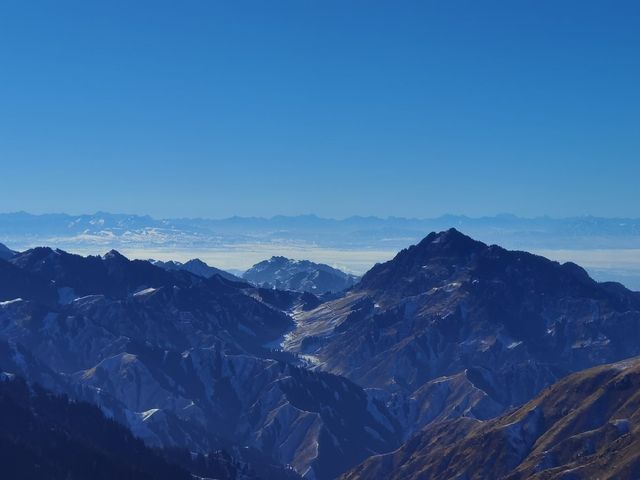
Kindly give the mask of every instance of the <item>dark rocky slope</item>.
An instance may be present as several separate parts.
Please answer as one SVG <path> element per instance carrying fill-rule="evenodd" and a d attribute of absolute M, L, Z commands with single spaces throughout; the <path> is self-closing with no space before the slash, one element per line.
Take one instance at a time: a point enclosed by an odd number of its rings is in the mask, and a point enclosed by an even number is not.
<path fill-rule="evenodd" d="M 18 255 L 9 262 L 0 261 L 0 363 L 1 368 L 76 398 L 98 404 L 107 415 L 126 425 L 149 445 L 159 447 L 186 447 L 201 454 L 221 447 L 242 457 L 248 452 L 261 458 L 260 462 L 293 466 L 299 473 L 320 479 L 331 478 L 370 455 L 387 451 L 399 444 L 399 432 L 386 408 L 349 380 L 329 374 L 309 372 L 299 366 L 297 357 L 273 350 L 269 345 L 292 328 L 293 322 L 281 309 L 302 308 L 313 296 L 257 289 L 244 283 L 231 282 L 217 275 L 207 279 L 184 271 L 167 271 L 143 261 L 131 261 L 113 251 L 102 257 L 83 257 L 40 247 Z"/>

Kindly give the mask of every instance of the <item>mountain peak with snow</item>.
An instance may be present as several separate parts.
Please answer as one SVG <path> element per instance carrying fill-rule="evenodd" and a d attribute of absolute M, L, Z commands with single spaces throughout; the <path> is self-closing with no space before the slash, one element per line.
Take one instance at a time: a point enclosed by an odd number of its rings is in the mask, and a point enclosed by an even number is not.
<path fill-rule="evenodd" d="M 339 292 L 354 286 L 358 278 L 326 264 L 316 263 L 306 260 L 296 260 L 281 256 L 273 256 L 269 259 L 257 263 L 243 274 L 244 279 L 258 286 L 318 294 L 322 294 L 330 292 Z"/>

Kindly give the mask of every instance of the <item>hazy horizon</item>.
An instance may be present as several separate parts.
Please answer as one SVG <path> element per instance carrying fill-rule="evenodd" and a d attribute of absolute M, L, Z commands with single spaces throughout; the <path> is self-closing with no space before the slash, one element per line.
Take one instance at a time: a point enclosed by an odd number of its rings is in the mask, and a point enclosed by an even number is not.
<path fill-rule="evenodd" d="M 563 218 L 542 217 L 524 218 L 509 214 L 479 217 L 448 215 L 423 219 L 395 217 L 350 217 L 343 219 L 328 219 L 314 215 L 259 217 L 231 217 L 220 219 L 187 218 L 171 219 L 156 218 L 148 215 L 98 213 L 81 215 L 57 214 L 34 215 L 23 213 L 0 213 L 0 242 L 18 250 L 39 246 L 49 246 L 84 255 L 100 255 L 113 248 L 131 258 L 185 261 L 196 257 L 213 266 L 228 270 L 245 270 L 260 261 L 275 255 L 323 263 L 360 276 L 376 263 L 391 259 L 400 250 L 418 242 L 429 233 L 453 227 L 472 237 L 490 244 L 494 243 L 510 249 L 526 250 L 561 262 L 571 261 L 582 266 L 598 281 L 617 281 L 640 291 L 640 219 L 607 218 L 591 216 Z"/>

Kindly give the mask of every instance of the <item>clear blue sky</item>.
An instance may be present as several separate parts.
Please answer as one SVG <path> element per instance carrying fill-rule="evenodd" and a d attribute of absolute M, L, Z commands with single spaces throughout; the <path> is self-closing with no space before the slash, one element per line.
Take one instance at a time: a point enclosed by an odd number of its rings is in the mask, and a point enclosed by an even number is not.
<path fill-rule="evenodd" d="M 258 1 L 42 1 L 6 0 L 0 3 L 0 211 L 62 212 L 76 213 L 100 210 L 151 214 L 158 217 L 298 214 L 311 212 L 326 216 L 372 215 L 431 216 L 447 213 L 483 214 L 640 216 L 640 4 L 637 0 L 371 1 L 326 0 Z"/>

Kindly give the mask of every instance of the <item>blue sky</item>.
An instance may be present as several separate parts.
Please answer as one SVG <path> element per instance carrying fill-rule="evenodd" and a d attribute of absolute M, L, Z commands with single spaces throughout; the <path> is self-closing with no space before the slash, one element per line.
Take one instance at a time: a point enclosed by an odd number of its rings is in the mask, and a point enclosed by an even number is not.
<path fill-rule="evenodd" d="M 634 1 L 331 1 L 125 1 L 93 2 L 5 0 L 0 5 L 0 211 L 84 213 L 99 210 L 151 214 L 157 217 L 255 215 L 314 213 L 334 217 L 362 214 L 430 217 L 446 213 L 486 215 L 504 212 L 519 214 L 639 216 L 638 185 L 640 171 L 640 2 Z"/>

